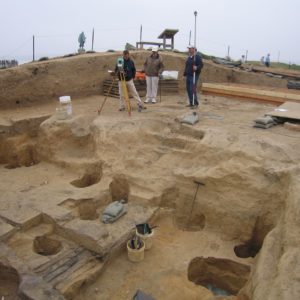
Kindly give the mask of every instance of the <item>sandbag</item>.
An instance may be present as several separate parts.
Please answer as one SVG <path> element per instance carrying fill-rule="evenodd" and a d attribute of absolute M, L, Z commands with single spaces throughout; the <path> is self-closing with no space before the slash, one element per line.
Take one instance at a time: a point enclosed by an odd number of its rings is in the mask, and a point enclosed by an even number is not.
<path fill-rule="evenodd" d="M 296 81 L 288 81 L 287 85 L 288 89 L 296 89 L 300 90 L 300 82 Z"/>
<path fill-rule="evenodd" d="M 102 216 L 102 222 L 106 224 L 108 223 L 112 223 L 118 219 L 122 216 L 127 213 L 127 209 L 124 204 L 125 203 L 122 203 L 123 200 L 119 201 L 115 201 L 109 204 L 104 210 Z"/>
<path fill-rule="evenodd" d="M 198 113 L 194 112 L 191 113 L 186 115 L 180 120 L 180 123 L 184 123 L 188 124 L 193 125 L 198 122 L 199 122 L 199 118 Z"/>
<path fill-rule="evenodd" d="M 255 119 L 255 123 L 263 124 L 264 125 L 272 123 L 274 123 L 274 122 L 273 118 L 269 116 L 264 116 L 266 117 L 262 117 Z"/>
<path fill-rule="evenodd" d="M 274 124 L 274 123 L 265 124 L 255 123 L 253 126 L 253 127 L 267 129 L 275 125 Z"/>

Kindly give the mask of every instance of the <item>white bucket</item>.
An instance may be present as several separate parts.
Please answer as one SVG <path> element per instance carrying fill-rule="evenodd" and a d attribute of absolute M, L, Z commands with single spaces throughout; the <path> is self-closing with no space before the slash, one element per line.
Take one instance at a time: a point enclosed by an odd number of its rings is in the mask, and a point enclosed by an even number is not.
<path fill-rule="evenodd" d="M 58 120 L 59 119 L 64 119 L 71 118 L 72 116 L 72 108 L 71 97 L 69 96 L 63 96 L 59 97 L 59 99 L 60 107 L 56 109 L 57 113 Z"/>
<path fill-rule="evenodd" d="M 145 250 L 148 250 L 152 247 L 153 241 L 154 230 L 152 228 L 151 233 L 145 234 L 143 234 L 139 233 L 137 229 L 136 230 L 136 234 L 145 244 Z"/>
<path fill-rule="evenodd" d="M 143 260 L 144 258 L 145 243 L 142 240 L 142 247 L 139 249 L 132 249 L 130 246 L 130 239 L 127 243 L 128 259 L 132 262 L 139 262 Z"/>

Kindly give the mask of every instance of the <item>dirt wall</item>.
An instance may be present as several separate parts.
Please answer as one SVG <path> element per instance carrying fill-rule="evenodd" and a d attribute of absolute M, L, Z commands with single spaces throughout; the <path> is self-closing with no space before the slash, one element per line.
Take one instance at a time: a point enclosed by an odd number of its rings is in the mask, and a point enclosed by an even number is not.
<path fill-rule="evenodd" d="M 112 53 L 101 53 L 78 55 L 73 57 L 53 59 L 47 61 L 30 63 L 6 70 L 0 70 L 0 108 L 10 108 L 22 106 L 27 106 L 38 102 L 45 103 L 58 98 L 63 95 L 70 95 L 73 99 L 78 97 L 102 94 L 102 83 L 105 78 L 109 77 L 108 69 L 113 69 L 116 62 L 116 58 L 122 54 L 121 52 L 116 52 Z M 257 74 L 229 68 L 217 65 L 210 61 L 205 61 L 201 79 L 204 82 L 229 82 L 277 87 L 286 87 L 286 80 L 271 78 L 261 74 Z M 182 75 L 186 57 L 184 54 L 166 52 L 161 54 L 164 60 L 166 70 L 178 70 L 180 82 L 179 85 L 181 93 L 185 91 L 185 83 Z M 145 59 L 150 53 L 146 51 L 138 51 L 130 53 L 138 70 L 142 68 Z"/>

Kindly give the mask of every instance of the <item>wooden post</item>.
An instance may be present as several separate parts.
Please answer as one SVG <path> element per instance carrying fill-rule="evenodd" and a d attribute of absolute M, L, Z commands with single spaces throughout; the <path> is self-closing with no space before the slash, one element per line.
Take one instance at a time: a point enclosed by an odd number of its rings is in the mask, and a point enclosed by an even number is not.
<path fill-rule="evenodd" d="M 142 40 L 142 26 L 141 24 L 140 31 L 140 49 L 142 49 L 142 42 L 141 44 Z"/>
<path fill-rule="evenodd" d="M 92 52 L 94 49 L 94 29 L 93 27 L 92 36 Z"/>
<path fill-rule="evenodd" d="M 33 34 L 33 61 L 35 61 L 35 37 Z"/>

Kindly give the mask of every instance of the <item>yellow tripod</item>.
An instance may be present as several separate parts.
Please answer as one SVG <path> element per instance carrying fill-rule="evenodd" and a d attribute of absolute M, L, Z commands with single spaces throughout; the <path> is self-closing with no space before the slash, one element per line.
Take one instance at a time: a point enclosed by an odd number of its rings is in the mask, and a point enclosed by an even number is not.
<path fill-rule="evenodd" d="M 121 71 L 120 74 L 121 87 L 123 96 L 125 100 L 126 106 L 128 113 L 129 116 L 131 116 L 131 105 L 127 88 L 126 84 L 125 75 L 123 71 Z"/>

